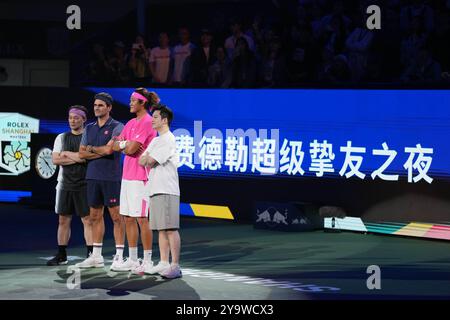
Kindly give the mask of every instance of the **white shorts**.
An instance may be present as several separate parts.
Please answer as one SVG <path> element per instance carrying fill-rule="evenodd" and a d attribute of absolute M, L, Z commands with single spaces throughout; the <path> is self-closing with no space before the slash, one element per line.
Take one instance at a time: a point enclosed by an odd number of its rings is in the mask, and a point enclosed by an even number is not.
<path fill-rule="evenodd" d="M 149 205 L 148 186 L 148 182 L 141 181 L 135 180 L 125 180 L 123 179 L 121 183 L 120 202 L 120 214 L 126 216 L 139 218 L 140 217 L 148 217 L 149 213 Z"/>

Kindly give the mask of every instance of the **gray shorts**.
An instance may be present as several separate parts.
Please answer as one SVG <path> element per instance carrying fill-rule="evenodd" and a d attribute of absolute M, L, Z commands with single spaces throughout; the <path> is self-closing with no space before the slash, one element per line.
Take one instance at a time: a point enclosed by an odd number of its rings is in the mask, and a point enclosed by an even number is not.
<path fill-rule="evenodd" d="M 150 228 L 153 230 L 179 229 L 179 215 L 180 197 L 178 196 L 166 194 L 157 194 L 150 197 L 150 211 L 149 215 L 150 223 Z"/>

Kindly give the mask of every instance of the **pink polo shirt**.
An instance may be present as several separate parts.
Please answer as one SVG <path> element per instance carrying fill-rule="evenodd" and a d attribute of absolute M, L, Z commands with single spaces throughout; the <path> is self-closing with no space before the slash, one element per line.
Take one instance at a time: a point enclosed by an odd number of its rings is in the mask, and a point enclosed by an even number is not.
<path fill-rule="evenodd" d="M 139 120 L 134 118 L 127 122 L 119 137 L 121 140 L 136 141 L 142 144 L 142 150 L 146 150 L 147 146 L 149 145 L 153 138 L 157 136 L 157 131 L 152 128 L 152 117 L 147 113 L 144 117 Z M 139 165 L 139 158 L 142 152 L 139 152 L 134 155 L 125 155 L 122 178 L 126 180 L 137 180 L 146 181 L 149 179 L 145 168 Z"/>

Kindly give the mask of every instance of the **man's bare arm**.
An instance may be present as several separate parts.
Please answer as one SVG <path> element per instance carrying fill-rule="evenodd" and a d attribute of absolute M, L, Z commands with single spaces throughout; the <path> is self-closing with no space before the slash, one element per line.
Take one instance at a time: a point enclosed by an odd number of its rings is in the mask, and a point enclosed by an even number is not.
<path fill-rule="evenodd" d="M 88 146 L 80 145 L 79 154 L 80 159 L 91 160 L 97 159 L 111 154 L 113 153 L 113 145 L 114 141 L 110 140 L 107 145 L 101 146 Z"/>
<path fill-rule="evenodd" d="M 158 163 L 158 162 L 147 153 L 144 153 L 139 159 L 139 163 L 141 166 L 150 167 L 152 168 L 159 164 Z"/>
<path fill-rule="evenodd" d="M 60 155 L 65 158 L 71 159 L 77 163 L 84 163 L 87 161 L 79 157 L 79 152 L 62 151 Z"/>
<path fill-rule="evenodd" d="M 87 147 L 91 147 L 90 146 L 86 146 L 80 145 L 79 154 L 80 159 L 91 160 L 97 159 L 102 157 L 101 156 L 101 155 L 93 153 L 89 151 L 87 151 Z"/>
<path fill-rule="evenodd" d="M 136 141 L 126 141 L 124 150 L 123 148 L 122 150 L 120 144 L 124 142 L 122 141 L 115 141 L 112 148 L 115 151 L 122 152 L 127 155 L 131 155 L 130 156 L 138 154 L 143 151 L 143 149 L 142 144 Z"/>
<path fill-rule="evenodd" d="M 92 153 L 98 154 L 102 156 L 107 156 L 112 154 L 115 150 L 113 150 L 113 146 L 114 142 L 113 140 L 110 140 L 107 145 L 101 146 L 96 146 L 92 147 Z"/>
<path fill-rule="evenodd" d="M 53 164 L 58 165 L 66 166 L 67 165 L 71 165 L 76 163 L 75 161 L 69 158 L 65 157 L 62 157 L 60 154 L 62 153 L 54 152 L 52 154 L 52 160 Z"/>
<path fill-rule="evenodd" d="M 124 154 L 129 155 L 135 155 L 143 151 L 142 148 L 142 144 L 136 141 L 128 141 L 126 145 L 126 147 L 123 151 Z"/>

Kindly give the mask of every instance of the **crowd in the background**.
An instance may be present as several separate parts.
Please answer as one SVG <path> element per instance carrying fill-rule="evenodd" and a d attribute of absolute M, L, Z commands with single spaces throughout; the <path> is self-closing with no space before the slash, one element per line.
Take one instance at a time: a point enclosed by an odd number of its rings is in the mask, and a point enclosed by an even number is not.
<path fill-rule="evenodd" d="M 437 84 L 450 82 L 450 0 L 427 1 L 423 0 L 393 0 L 377 1 L 382 9 L 381 30 L 369 30 L 366 26 L 366 8 L 375 1 L 357 0 L 348 1 L 336 0 L 298 0 L 295 12 L 280 13 L 275 10 L 272 14 L 256 14 L 250 19 L 229 18 L 228 35 L 220 36 L 212 27 L 196 30 L 186 27 L 180 27 L 176 35 L 158 29 L 159 34 L 150 36 L 149 40 L 139 35 L 127 43 L 119 39 L 111 45 L 104 46 L 98 43 L 94 45 L 87 72 L 87 80 L 92 82 L 136 86 L 140 85 L 229 88 L 278 87 L 295 87 L 307 83 L 329 83 L 334 84 L 375 83 Z"/>

